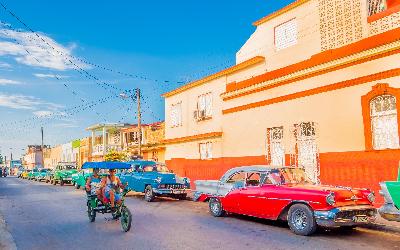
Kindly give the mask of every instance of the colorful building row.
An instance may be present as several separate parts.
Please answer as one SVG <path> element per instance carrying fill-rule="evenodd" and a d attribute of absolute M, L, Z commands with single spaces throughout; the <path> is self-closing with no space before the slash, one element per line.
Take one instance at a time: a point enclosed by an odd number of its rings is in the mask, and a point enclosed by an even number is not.
<path fill-rule="evenodd" d="M 130 158 L 139 156 L 138 129 L 137 125 L 111 123 L 103 123 L 91 126 L 86 129 L 92 135 L 85 138 L 76 140 L 60 145 L 55 146 L 51 148 L 46 146 L 45 148 L 44 167 L 49 168 L 54 168 L 60 162 L 66 162 L 73 163 L 80 167 L 86 162 L 97 161 L 103 161 L 105 156 L 112 151 L 123 152 Z M 142 139 L 141 155 L 143 159 L 164 162 L 165 146 L 163 145 L 164 135 L 164 122 L 157 122 L 150 124 L 145 124 L 141 125 Z M 28 153 L 24 156 L 25 164 L 29 168 L 39 167 L 42 165 L 41 161 L 40 146 L 36 146 L 37 151 Z M 35 164 L 27 160 L 35 157 Z"/>
<path fill-rule="evenodd" d="M 164 94 L 165 102 L 165 129 L 166 161 L 169 168 L 193 180 L 218 178 L 228 169 L 236 166 L 257 164 L 288 165 L 303 167 L 310 178 L 326 184 L 349 185 L 356 187 L 370 187 L 377 193 L 379 181 L 395 179 L 400 158 L 400 4 L 399 0 L 299 0 L 255 22 L 255 31 L 236 54 L 236 65 Z"/>

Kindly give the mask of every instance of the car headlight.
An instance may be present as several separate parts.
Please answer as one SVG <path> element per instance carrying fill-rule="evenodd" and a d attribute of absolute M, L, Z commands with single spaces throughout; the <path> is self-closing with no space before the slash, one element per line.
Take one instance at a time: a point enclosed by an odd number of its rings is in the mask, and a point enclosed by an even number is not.
<path fill-rule="evenodd" d="M 332 207 L 335 203 L 335 197 L 334 193 L 329 193 L 331 194 L 327 195 L 326 200 L 327 204 L 331 205 Z"/>
<path fill-rule="evenodd" d="M 372 203 L 375 202 L 375 196 L 374 192 L 372 192 L 367 195 L 367 199 Z"/>

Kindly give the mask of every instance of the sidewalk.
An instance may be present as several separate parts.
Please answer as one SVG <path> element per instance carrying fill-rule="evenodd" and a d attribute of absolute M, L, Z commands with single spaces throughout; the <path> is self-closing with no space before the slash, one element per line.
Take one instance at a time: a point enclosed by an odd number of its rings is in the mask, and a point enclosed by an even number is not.
<path fill-rule="evenodd" d="M 0 213 L 0 249 L 3 250 L 16 250 L 17 248 L 14 241 L 12 236 L 7 230 L 5 221 Z"/>

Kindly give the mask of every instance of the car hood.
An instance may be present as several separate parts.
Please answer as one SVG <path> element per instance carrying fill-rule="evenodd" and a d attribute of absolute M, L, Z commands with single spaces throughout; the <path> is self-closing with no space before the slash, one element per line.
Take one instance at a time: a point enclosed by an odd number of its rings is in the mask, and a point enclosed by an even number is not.
<path fill-rule="evenodd" d="M 366 196 L 371 192 L 366 189 L 362 189 L 347 187 L 334 186 L 326 185 L 316 185 L 308 184 L 304 185 L 296 184 L 291 185 L 287 185 L 288 189 L 293 189 L 297 192 L 303 192 L 318 193 L 324 196 L 334 192 L 336 204 L 338 206 L 354 205 L 371 204 Z"/>
<path fill-rule="evenodd" d="M 156 180 L 156 179 L 160 180 L 160 183 L 163 184 L 176 184 L 174 183 L 181 184 L 185 184 L 185 178 L 182 178 L 176 175 L 177 174 L 169 173 L 150 172 L 144 174 L 149 178 Z"/>

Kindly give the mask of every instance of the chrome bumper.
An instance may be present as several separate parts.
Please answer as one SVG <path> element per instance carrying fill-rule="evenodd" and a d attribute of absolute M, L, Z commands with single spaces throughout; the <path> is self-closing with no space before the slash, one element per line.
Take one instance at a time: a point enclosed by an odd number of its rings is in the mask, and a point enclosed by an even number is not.
<path fill-rule="evenodd" d="M 394 204 L 390 204 L 389 203 L 385 204 L 380 208 L 378 210 L 379 213 L 382 217 L 383 218 L 389 221 L 395 221 L 400 222 L 400 210 L 395 207 Z"/>
<path fill-rule="evenodd" d="M 323 211 L 318 210 L 313 213 L 315 217 L 317 225 L 324 227 L 352 226 L 362 225 L 370 223 L 375 221 L 377 212 L 376 209 L 371 206 L 351 206 L 347 207 L 334 208 L 333 210 Z"/>
<path fill-rule="evenodd" d="M 154 193 L 161 195 L 165 195 L 168 194 L 173 195 L 178 194 L 176 195 L 182 194 L 186 194 L 191 190 L 189 189 L 153 189 Z"/>

